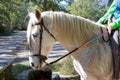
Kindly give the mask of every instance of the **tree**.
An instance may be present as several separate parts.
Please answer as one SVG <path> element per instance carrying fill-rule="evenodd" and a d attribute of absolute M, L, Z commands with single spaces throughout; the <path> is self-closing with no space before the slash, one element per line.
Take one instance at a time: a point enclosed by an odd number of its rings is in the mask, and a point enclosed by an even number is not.
<path fill-rule="evenodd" d="M 58 5 L 54 0 L 26 0 L 25 2 L 27 3 L 32 3 L 32 5 L 29 5 L 29 7 L 34 7 L 37 6 L 37 8 L 38 8 L 43 11 L 53 10 L 53 11 L 56 11 L 56 10 L 61 10 L 60 7 Z M 34 4 L 34 5 L 33 5 Z"/>
<path fill-rule="evenodd" d="M 99 17 L 105 13 L 105 10 L 104 9 L 100 9 L 98 4 L 97 0 L 96 1 L 92 0 L 80 0 L 78 1 L 73 3 L 66 9 L 71 13 L 77 15 L 82 16 L 89 19 L 97 21 Z"/>
<path fill-rule="evenodd" d="M 26 11 L 37 9 L 35 8 L 42 10 L 40 11 L 45 11 L 50 10 L 57 11 L 61 10 L 61 9 L 54 0 L 0 0 L 0 32 L 10 32 L 14 29 L 21 29 L 19 30 L 23 29 L 27 29 L 26 28 L 27 25 L 24 25 L 28 22 L 25 22 L 25 18 L 28 14 L 28 12 Z"/>
<path fill-rule="evenodd" d="M 1 0 L 0 3 L 0 14 L 1 12 L 0 19 L 1 17 L 0 24 L 1 22 L 0 28 L 0 32 L 8 32 L 8 33 L 12 31 L 14 29 L 12 28 L 17 28 L 21 27 L 22 24 L 23 26 L 23 22 L 24 20 L 23 19 L 27 13 L 27 9 L 24 3 L 19 0 L 9 0 L 3 1 Z M 17 27 L 14 27 L 15 26 Z"/>
<path fill-rule="evenodd" d="M 9 26 L 5 29 L 9 32 L 11 31 L 11 26 L 10 28 L 11 24 L 11 20 L 10 15 L 12 11 L 12 6 L 11 8 L 12 5 L 8 3 L 11 1 L 5 2 L 0 1 L 0 11 L 1 15 L 0 16 L 2 20 L 0 22 L 1 22 L 1 26 Z M 7 23 L 4 23 L 5 22 Z M 4 29 L 3 28 L 3 30 L 4 30 Z"/>

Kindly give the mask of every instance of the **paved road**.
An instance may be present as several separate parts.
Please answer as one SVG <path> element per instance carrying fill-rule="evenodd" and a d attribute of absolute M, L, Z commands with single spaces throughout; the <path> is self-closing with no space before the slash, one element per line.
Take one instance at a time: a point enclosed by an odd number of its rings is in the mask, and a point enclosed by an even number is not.
<path fill-rule="evenodd" d="M 14 33 L 9 36 L 0 36 L 0 69 L 1 69 L 5 66 L 11 62 L 15 61 L 14 60 L 13 56 L 12 58 L 11 55 L 8 54 L 10 54 L 15 50 L 17 49 L 17 46 L 18 48 L 23 41 L 24 39 L 25 41 L 26 35 L 26 31 L 19 31 L 21 32 Z"/>
<path fill-rule="evenodd" d="M 2 62 L 2 64 L 5 62 L 10 61 L 9 58 L 11 59 L 9 54 L 13 54 L 11 53 L 18 48 L 18 49 L 22 49 L 18 47 L 22 45 L 21 44 L 23 41 L 24 40 L 26 39 L 26 31 L 21 31 L 19 32 L 11 34 L 13 35 L 7 36 L 0 36 L 0 60 L 1 60 L 5 60 Z M 48 55 L 49 61 L 50 61 L 62 56 L 64 54 L 68 52 L 61 46 L 59 42 L 56 42 L 53 47 L 51 51 L 50 50 L 50 55 Z M 27 57 L 23 57 L 25 55 L 22 54 L 25 54 L 25 52 L 21 52 L 23 53 L 15 53 L 21 56 L 22 55 L 24 55 L 22 57 L 25 58 Z M 7 60 L 4 59 L 9 59 Z M 1 61 L 0 63 L 1 64 Z"/>
<path fill-rule="evenodd" d="M 23 41 L 26 37 L 26 31 L 19 31 L 21 32 L 14 33 L 10 36 L 0 36 L 0 55 L 5 54 L 9 54 L 10 53 L 18 47 Z"/>
<path fill-rule="evenodd" d="M 12 53 L 12 52 L 18 48 L 21 49 L 19 47 L 23 41 L 24 40 L 26 39 L 26 31 L 19 31 L 21 32 L 14 33 L 10 36 L 0 36 L 0 59 L 1 61 L 1 57 L 5 56 Z M 53 58 L 57 58 L 61 56 L 66 53 L 68 52 L 61 46 L 59 42 L 56 42 L 53 47 L 51 51 L 50 50 L 50 55 L 48 55 L 48 58 L 53 59 Z M 24 55 L 22 53 L 19 54 Z"/>
<path fill-rule="evenodd" d="M 49 62 L 53 61 L 67 53 L 67 51 L 59 42 L 55 42 L 53 47 L 52 50 L 51 50 L 49 55 L 48 56 L 48 62 Z"/>

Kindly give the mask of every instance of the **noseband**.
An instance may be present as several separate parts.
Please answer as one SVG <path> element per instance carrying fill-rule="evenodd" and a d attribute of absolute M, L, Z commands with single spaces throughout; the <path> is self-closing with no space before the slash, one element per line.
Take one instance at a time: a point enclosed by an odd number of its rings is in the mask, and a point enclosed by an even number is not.
<path fill-rule="evenodd" d="M 40 32 L 40 36 L 39 49 L 39 54 L 34 54 L 29 56 L 32 57 L 38 57 L 40 61 L 41 64 L 43 62 L 46 63 L 45 60 L 46 62 L 47 57 L 41 54 L 42 42 L 43 28 L 53 39 L 57 40 L 56 39 L 53 35 L 54 34 L 51 34 L 47 28 L 45 26 L 43 21 L 43 17 L 41 20 L 41 22 L 39 22 L 31 26 L 40 25 L 40 29 L 41 27 Z M 31 41 L 30 44 L 31 46 Z M 29 46 L 29 48 L 30 48 L 30 47 Z"/>

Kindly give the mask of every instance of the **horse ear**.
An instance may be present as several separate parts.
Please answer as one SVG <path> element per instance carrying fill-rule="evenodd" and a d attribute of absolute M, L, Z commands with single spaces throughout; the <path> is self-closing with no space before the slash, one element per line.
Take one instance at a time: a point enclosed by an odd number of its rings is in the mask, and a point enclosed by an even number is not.
<path fill-rule="evenodd" d="M 36 9 L 35 11 L 35 15 L 38 21 L 39 20 L 41 19 L 41 14 L 40 10 Z"/>

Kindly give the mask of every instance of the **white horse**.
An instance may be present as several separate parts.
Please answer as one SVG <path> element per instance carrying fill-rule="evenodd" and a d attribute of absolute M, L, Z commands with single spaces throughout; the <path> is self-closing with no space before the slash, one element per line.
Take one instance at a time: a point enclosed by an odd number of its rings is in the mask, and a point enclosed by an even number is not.
<path fill-rule="evenodd" d="M 59 41 L 68 51 L 70 51 L 84 43 L 90 39 L 94 36 L 101 34 L 100 29 L 101 25 L 99 25 L 96 23 L 82 17 L 69 14 L 61 12 L 46 11 L 41 13 L 39 10 L 35 10 L 35 12 L 30 12 L 29 14 L 30 18 L 27 31 L 27 38 L 30 48 L 30 53 L 28 54 L 32 55 L 29 57 L 30 65 L 35 69 L 39 69 L 45 65 L 44 60 L 45 62 L 46 57 L 51 49 L 53 44 L 55 41 Z M 113 80 L 112 77 L 113 71 L 111 51 L 109 44 L 110 43 L 104 42 L 101 38 L 99 39 L 98 39 L 89 45 L 82 48 L 71 54 L 71 55 L 73 59 L 73 64 L 75 69 L 81 77 L 81 80 Z M 45 28 L 43 26 L 44 24 Z M 54 38 L 55 36 L 55 40 Z"/>

